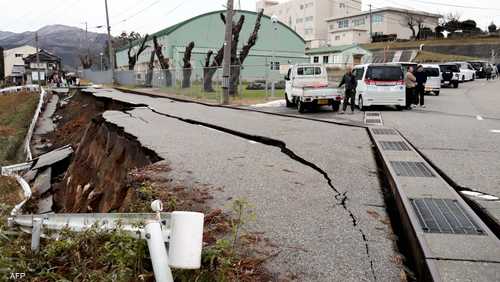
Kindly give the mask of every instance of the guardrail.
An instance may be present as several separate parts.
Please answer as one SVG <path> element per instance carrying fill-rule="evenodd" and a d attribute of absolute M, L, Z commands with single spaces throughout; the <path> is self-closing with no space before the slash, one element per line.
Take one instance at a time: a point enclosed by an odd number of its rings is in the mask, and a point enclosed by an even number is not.
<path fill-rule="evenodd" d="M 32 121 L 28 130 L 26 136 L 24 144 L 25 152 L 27 157 L 25 158 L 28 160 L 32 160 L 32 155 L 31 151 L 30 144 L 34 130 L 36 123 L 40 114 L 43 103 L 44 98 L 46 94 L 45 88 L 41 88 L 38 106 L 37 107 L 33 117 Z"/>
<path fill-rule="evenodd" d="M 2 89 L 0 89 L 0 94 L 4 94 L 13 93 L 19 92 L 23 90 L 31 91 L 35 91 L 39 90 L 39 85 L 29 84 L 28 85 L 18 86 L 7 87 Z"/>
<path fill-rule="evenodd" d="M 32 234 L 31 248 L 35 253 L 40 249 L 40 237 L 49 237 L 44 234 L 44 230 L 59 231 L 67 228 L 72 231 L 79 232 L 95 227 L 101 230 L 112 230 L 119 229 L 124 231 L 136 238 L 146 240 L 152 262 L 155 280 L 161 282 L 174 282 L 170 267 L 184 269 L 196 269 L 200 267 L 202 246 L 204 214 L 196 212 L 175 211 L 171 213 L 161 213 L 162 207 L 161 201 L 157 200 L 150 205 L 155 213 L 104 213 L 82 214 L 54 214 L 32 215 L 15 215 L 8 219 L 10 227 L 18 227 L 22 230 Z M 168 253 L 164 243 L 169 242 L 169 248 Z"/>

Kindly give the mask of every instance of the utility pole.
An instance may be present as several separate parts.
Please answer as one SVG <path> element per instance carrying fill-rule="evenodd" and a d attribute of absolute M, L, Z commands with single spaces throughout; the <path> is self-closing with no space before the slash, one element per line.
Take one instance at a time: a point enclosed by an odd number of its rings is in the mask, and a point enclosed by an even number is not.
<path fill-rule="evenodd" d="M 228 0 L 227 3 L 226 21 L 225 32 L 224 50 L 223 57 L 223 79 L 222 84 L 223 92 L 221 104 L 229 104 L 229 93 L 231 86 L 231 81 L 230 77 L 231 69 L 230 71 L 231 65 L 231 51 L 232 35 L 233 13 L 233 0 Z"/>
<path fill-rule="evenodd" d="M 85 22 L 85 39 L 87 47 L 88 60 L 89 59 L 90 61 L 90 48 L 88 38 L 88 24 L 89 23 Z"/>
<path fill-rule="evenodd" d="M 37 67 L 37 78 L 39 87 L 41 87 L 41 83 L 40 66 L 39 52 L 38 43 L 38 34 L 36 31 L 35 36 L 36 53 Z"/>
<path fill-rule="evenodd" d="M 115 81 L 114 68 L 115 64 L 114 63 L 114 57 L 113 52 L 111 35 L 110 31 L 111 29 L 109 24 L 109 20 L 108 7 L 107 0 L 105 0 L 106 20 L 107 24 L 108 42 L 108 49 L 109 59 L 112 76 L 112 81 L 113 85 Z"/>
<path fill-rule="evenodd" d="M 372 4 L 369 4 L 369 28 L 370 38 L 370 42 L 373 42 L 372 25 Z"/>

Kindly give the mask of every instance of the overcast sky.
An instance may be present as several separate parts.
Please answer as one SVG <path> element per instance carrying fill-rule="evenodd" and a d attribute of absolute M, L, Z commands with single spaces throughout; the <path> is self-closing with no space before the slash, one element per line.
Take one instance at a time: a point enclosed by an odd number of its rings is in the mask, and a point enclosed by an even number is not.
<path fill-rule="evenodd" d="M 0 0 L 0 10 L 2 14 L 0 18 L 0 30 L 17 32 L 30 31 L 36 30 L 46 25 L 57 24 L 85 27 L 85 22 L 88 22 L 89 30 L 105 32 L 105 28 L 95 28 L 105 24 L 105 17 L 104 0 Z M 142 34 L 155 32 L 178 22 L 209 11 L 222 9 L 227 0 L 108 0 L 110 15 L 110 21 L 113 34 L 118 34 L 122 31 L 138 31 Z M 452 12 L 459 12 L 462 20 L 469 19 L 475 20 L 482 29 L 486 28 L 492 20 L 500 27 L 500 0 L 409 0 L 405 1 L 397 0 L 363 0 L 363 9 L 367 9 L 367 5 L 371 3 L 374 8 L 388 6 L 417 9 L 429 12 L 445 14 Z M 234 0 L 237 9 L 241 4 L 241 9 L 255 10 L 255 0 Z M 467 8 L 451 7 L 445 4 L 467 6 Z M 430 2 L 439 4 L 428 4 Z M 469 7 L 480 7 L 475 9 Z M 329 0 L 338 2 L 339 0 Z"/>

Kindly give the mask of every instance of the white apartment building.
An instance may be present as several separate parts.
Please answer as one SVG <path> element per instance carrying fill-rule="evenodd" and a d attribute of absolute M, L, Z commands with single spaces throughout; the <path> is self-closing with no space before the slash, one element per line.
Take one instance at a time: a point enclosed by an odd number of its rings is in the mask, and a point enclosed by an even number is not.
<path fill-rule="evenodd" d="M 287 25 L 304 38 L 307 48 L 314 48 L 324 46 L 328 43 L 328 25 L 325 20 L 329 18 L 338 18 L 361 12 L 361 0 L 291 0 L 284 2 L 265 0 L 258 0 L 256 4 L 257 11 L 264 8 L 264 14 L 277 17 L 279 21 Z"/>
<path fill-rule="evenodd" d="M 23 58 L 36 53 L 36 48 L 32 46 L 28 45 L 22 46 L 6 50 L 4 50 L 4 64 L 5 78 L 9 77 L 12 79 L 16 80 L 16 78 L 21 78 L 24 74 L 24 68 L 25 64 Z"/>
<path fill-rule="evenodd" d="M 372 10 L 371 23 L 372 21 L 372 32 L 373 36 L 378 35 L 396 35 L 398 39 L 410 39 L 413 35 L 411 30 L 408 26 L 409 17 L 416 22 L 422 22 L 423 27 L 429 28 L 434 32 L 439 20 L 442 16 L 438 14 L 434 14 L 415 10 L 408 10 L 390 7 L 383 8 Z M 339 46 L 349 44 L 361 44 L 370 42 L 370 14 L 368 10 L 347 16 L 337 17 L 333 17 L 325 20 L 328 23 L 329 35 L 328 41 L 331 46 Z M 414 26 L 417 33 L 419 27 Z"/>

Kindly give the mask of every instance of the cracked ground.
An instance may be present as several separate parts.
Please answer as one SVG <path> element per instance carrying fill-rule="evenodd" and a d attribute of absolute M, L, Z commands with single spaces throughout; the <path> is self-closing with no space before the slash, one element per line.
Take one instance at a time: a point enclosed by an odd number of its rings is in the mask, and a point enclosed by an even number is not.
<path fill-rule="evenodd" d="M 300 281 L 399 281 L 401 268 L 395 261 L 398 254 L 386 211 L 371 143 L 365 129 L 230 109 L 209 107 L 197 104 L 176 102 L 162 98 L 154 98 L 112 91 L 101 91 L 93 95 L 118 100 L 140 106 L 127 111 L 107 111 L 102 115 L 107 121 L 121 127 L 128 133 L 134 135 L 142 145 L 154 151 L 169 162 L 174 177 L 187 183 L 204 183 L 216 188 L 212 205 L 224 208 L 230 199 L 245 198 L 253 205 L 257 220 L 249 225 L 250 230 L 263 233 L 278 249 L 278 254 L 267 262 L 267 266 L 276 277 L 295 276 Z"/>

